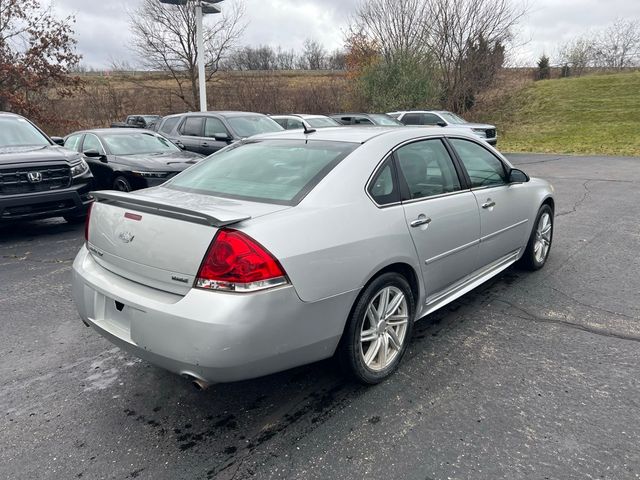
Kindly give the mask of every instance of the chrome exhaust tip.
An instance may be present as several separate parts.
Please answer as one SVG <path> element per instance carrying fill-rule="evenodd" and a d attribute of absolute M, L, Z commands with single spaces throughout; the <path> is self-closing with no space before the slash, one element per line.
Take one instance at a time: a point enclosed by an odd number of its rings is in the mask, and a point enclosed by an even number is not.
<path fill-rule="evenodd" d="M 200 379 L 194 379 L 193 378 L 192 383 L 196 389 L 196 390 L 201 391 L 203 391 L 209 388 L 210 384 Z"/>
<path fill-rule="evenodd" d="M 189 380 L 196 390 L 201 391 L 208 389 L 211 385 L 210 383 L 203 380 L 194 376 L 194 375 L 187 373 L 185 373 L 181 375 L 188 380 Z"/>

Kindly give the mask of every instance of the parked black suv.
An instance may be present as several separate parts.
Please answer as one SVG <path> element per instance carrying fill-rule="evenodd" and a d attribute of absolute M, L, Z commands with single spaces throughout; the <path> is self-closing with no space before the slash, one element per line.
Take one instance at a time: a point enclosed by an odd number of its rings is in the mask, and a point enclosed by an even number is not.
<path fill-rule="evenodd" d="M 268 116 L 257 113 L 225 111 L 216 111 L 214 112 L 196 112 L 172 115 L 163 117 L 156 131 L 168 138 L 181 148 L 194 152 L 206 155 L 213 153 L 233 142 L 253 135 L 285 130 Z"/>
<path fill-rule="evenodd" d="M 88 166 L 78 153 L 70 151 L 55 143 L 64 141 L 58 138 L 51 139 L 27 119 L 15 114 L 0 112 L 0 221 L 11 220 L 43 218 L 61 216 L 70 222 L 82 221 L 86 215 L 87 208 L 93 200 L 90 194 L 93 184 L 93 178 Z"/>

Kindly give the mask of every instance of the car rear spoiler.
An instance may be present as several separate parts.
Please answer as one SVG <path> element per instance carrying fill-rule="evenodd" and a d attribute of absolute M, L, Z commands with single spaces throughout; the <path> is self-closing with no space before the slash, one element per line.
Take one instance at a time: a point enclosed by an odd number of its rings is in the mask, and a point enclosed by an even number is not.
<path fill-rule="evenodd" d="M 222 227 L 250 219 L 251 216 L 239 214 L 234 212 L 221 209 L 215 209 L 215 211 L 199 210 L 194 210 L 175 206 L 171 204 L 129 193 L 114 191 L 99 191 L 91 193 L 97 202 L 118 206 L 126 208 L 130 207 L 138 211 L 183 220 L 188 222 L 201 224 L 216 227 Z"/>

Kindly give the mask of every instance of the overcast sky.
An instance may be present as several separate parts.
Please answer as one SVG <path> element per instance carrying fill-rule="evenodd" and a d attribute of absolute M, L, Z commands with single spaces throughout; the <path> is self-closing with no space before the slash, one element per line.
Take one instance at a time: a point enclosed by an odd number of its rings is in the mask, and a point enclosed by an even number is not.
<path fill-rule="evenodd" d="M 300 50 L 305 38 L 313 38 L 323 43 L 328 50 L 341 47 L 344 27 L 359 0 L 227 0 L 221 4 L 223 9 L 235 1 L 245 1 L 248 26 L 241 43 L 253 45 L 265 44 Z M 521 64 L 532 63 L 544 52 L 553 58 L 557 50 L 557 45 L 568 39 L 606 26 L 618 18 L 629 18 L 640 19 L 640 0 L 529 0 L 529 13 L 520 25 L 518 46 L 515 53 L 516 61 Z M 107 68 L 113 59 L 134 64 L 135 60 L 126 46 L 129 33 L 126 10 L 135 6 L 138 0 L 54 0 L 54 8 L 60 15 L 75 14 L 77 22 L 75 26 L 79 53 L 83 54 L 83 64 L 98 68 Z"/>

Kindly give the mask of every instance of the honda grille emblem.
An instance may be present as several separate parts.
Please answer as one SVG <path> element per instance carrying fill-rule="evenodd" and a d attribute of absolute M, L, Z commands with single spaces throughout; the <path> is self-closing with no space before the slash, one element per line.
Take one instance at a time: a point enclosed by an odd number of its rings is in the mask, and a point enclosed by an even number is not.
<path fill-rule="evenodd" d="M 135 237 L 134 235 L 129 232 L 122 232 L 119 234 L 119 238 L 125 243 L 129 243 L 132 242 Z"/>
<path fill-rule="evenodd" d="M 40 183 L 43 179 L 42 173 L 37 171 L 35 172 L 28 172 L 27 174 L 27 178 L 30 183 Z"/>

